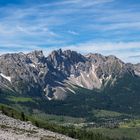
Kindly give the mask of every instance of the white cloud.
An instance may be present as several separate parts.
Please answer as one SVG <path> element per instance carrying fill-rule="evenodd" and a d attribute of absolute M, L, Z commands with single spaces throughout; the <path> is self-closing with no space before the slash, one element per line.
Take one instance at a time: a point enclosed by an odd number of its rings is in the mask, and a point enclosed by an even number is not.
<path fill-rule="evenodd" d="M 130 30 L 134 29 L 132 30 L 140 30 L 140 22 L 122 22 L 120 23 L 112 23 L 100 25 L 101 24 L 96 25 L 98 24 L 94 25 L 91 25 L 87 26 L 93 29 L 95 29 L 98 30 L 96 29 L 103 31 L 118 30 L 124 30 L 125 29 Z"/>
<path fill-rule="evenodd" d="M 60 48 L 64 50 L 68 50 L 68 49 L 76 51 L 83 54 L 84 55 L 90 53 L 99 53 L 106 56 L 109 55 L 114 55 L 121 59 L 125 62 L 129 62 L 136 63 L 140 62 L 139 59 L 139 57 L 134 57 L 136 56 L 140 56 L 140 42 L 106 42 L 102 43 L 86 42 L 87 43 L 76 44 L 67 46 L 63 46 L 59 45 L 56 47 L 49 47 L 49 46 L 45 48 L 40 46 L 41 47 L 35 46 L 27 46 L 24 48 L 25 47 L 21 45 L 20 47 L 19 45 L 15 46 L 14 43 L 11 49 L 10 48 L 10 44 L 5 47 L 5 48 L 9 49 L 8 48 L 10 49 L 6 51 L 6 50 L 1 51 L 1 53 L 0 54 L 12 52 L 11 53 L 17 52 L 21 52 L 21 51 L 25 53 L 35 50 L 43 50 L 45 55 L 46 56 L 52 52 L 54 50 L 56 50 Z M 16 47 L 18 48 L 16 52 Z"/>
<path fill-rule="evenodd" d="M 46 6 L 57 6 L 72 5 L 78 5 L 80 7 L 87 7 L 99 4 L 110 3 L 108 2 L 112 2 L 115 0 L 90 0 L 84 1 L 86 0 L 66 0 L 68 1 L 62 0 L 64 1 L 57 2 L 53 2 L 49 4 L 43 5 L 43 7 Z"/>
<path fill-rule="evenodd" d="M 138 59 L 130 57 L 131 56 L 136 55 L 140 55 L 140 42 L 106 42 L 102 43 L 86 42 L 88 43 L 83 43 L 75 45 L 74 45 L 63 47 L 64 50 L 69 49 L 74 50 L 80 52 L 84 54 L 91 53 L 100 53 L 104 55 L 114 55 L 118 57 L 124 61 L 126 62 L 130 62 L 135 63 L 140 62 Z"/>
<path fill-rule="evenodd" d="M 68 33 L 74 35 L 79 35 L 79 33 L 74 31 L 69 30 Z"/>
<path fill-rule="evenodd" d="M 122 8 L 116 6 L 117 0 L 63 0 L 60 2 L 53 2 L 45 4 L 34 5 L 24 6 L 26 7 L 9 6 L 0 8 L 1 15 L 5 15 L 0 17 L 0 48 L 1 52 L 5 52 L 24 51 L 36 49 L 43 49 L 47 55 L 49 53 L 54 49 L 60 48 L 67 49 L 71 49 L 86 54 L 84 53 L 94 52 L 101 53 L 105 55 L 114 54 L 121 58 L 125 61 L 131 61 L 135 62 L 139 60 L 131 56 L 139 55 L 140 43 L 138 40 L 140 39 L 139 30 L 140 32 L 140 16 L 139 7 L 132 5 L 127 8 L 127 4 Z M 111 40 L 119 40 L 123 42 L 114 42 Z M 91 38 L 100 43 L 94 43 Z M 126 40 L 134 40 L 131 42 L 126 42 Z M 79 43 L 83 41 L 87 43 Z M 66 35 L 71 34 L 71 37 Z M 75 45 L 69 45 L 71 44 L 77 44 Z M 133 50 L 138 50 L 137 52 Z"/>

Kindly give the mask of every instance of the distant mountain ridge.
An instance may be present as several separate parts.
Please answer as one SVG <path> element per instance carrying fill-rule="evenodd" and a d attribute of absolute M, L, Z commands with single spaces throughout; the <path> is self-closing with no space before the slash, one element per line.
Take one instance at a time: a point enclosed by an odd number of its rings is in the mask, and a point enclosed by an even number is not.
<path fill-rule="evenodd" d="M 5 54 L 0 56 L 0 89 L 4 89 L 21 94 L 27 94 L 37 96 L 42 96 L 47 97 L 48 100 L 63 100 L 71 93 L 76 94 L 75 91 L 76 88 L 79 87 L 92 90 L 100 90 L 108 85 L 113 86 L 117 79 L 121 78 L 126 75 L 130 75 L 133 77 L 140 77 L 140 64 L 135 65 L 129 63 L 125 63 L 116 57 L 112 55 L 108 56 L 104 56 L 100 54 L 93 54 L 91 53 L 85 56 L 78 53 L 74 51 L 68 50 L 63 51 L 60 49 L 53 52 L 46 57 L 44 56 L 42 51 L 34 51 L 27 54 L 21 53 Z"/>

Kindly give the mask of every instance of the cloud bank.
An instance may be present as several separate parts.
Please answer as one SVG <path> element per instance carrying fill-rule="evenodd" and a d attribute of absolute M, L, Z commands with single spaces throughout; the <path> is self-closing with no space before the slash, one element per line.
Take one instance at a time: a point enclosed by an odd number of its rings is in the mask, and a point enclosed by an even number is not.
<path fill-rule="evenodd" d="M 43 0 L 39 0 L 35 1 L 19 0 L 18 4 L 15 0 L 10 3 L 6 0 L 5 3 L 0 3 L 0 53 L 13 52 L 19 52 L 21 51 L 26 52 L 40 49 L 45 51 L 45 54 L 47 54 L 54 49 L 71 49 L 75 50 L 84 54 L 90 52 L 103 53 L 101 54 L 108 55 L 110 54 L 118 56 L 127 62 L 131 62 L 135 63 L 140 62 L 138 57 L 131 57 L 140 55 L 140 12 L 139 8 L 140 6 L 140 2 L 131 0 L 128 0 L 127 3 L 121 0 L 66 0 L 49 1 Z"/>

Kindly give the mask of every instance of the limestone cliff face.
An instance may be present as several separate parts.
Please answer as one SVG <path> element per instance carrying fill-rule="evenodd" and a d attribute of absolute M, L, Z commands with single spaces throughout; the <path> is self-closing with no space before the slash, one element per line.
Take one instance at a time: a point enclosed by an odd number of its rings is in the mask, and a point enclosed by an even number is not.
<path fill-rule="evenodd" d="M 100 89 L 107 85 L 108 81 L 112 85 L 116 80 L 126 74 L 130 74 L 133 76 L 139 76 L 140 70 L 140 65 L 126 64 L 119 59 L 114 56 L 103 56 L 100 54 L 89 54 L 85 56 L 78 53 L 74 51 L 68 50 L 64 51 L 60 50 L 54 51 L 46 57 L 44 56 L 42 51 L 36 51 L 26 54 L 21 53 L 9 54 L 5 54 L 0 56 L 0 89 L 7 89 L 13 92 L 16 92 L 22 94 L 27 94 L 37 96 L 46 96 L 48 100 L 56 99 L 57 100 L 61 100 L 65 99 L 70 92 L 75 93 L 74 89 L 78 86 L 89 89 Z"/>

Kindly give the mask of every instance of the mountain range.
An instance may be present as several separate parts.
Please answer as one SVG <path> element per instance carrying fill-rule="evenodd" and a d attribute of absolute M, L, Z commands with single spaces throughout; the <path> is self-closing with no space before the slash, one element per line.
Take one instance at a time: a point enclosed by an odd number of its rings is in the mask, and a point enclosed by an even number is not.
<path fill-rule="evenodd" d="M 83 55 L 74 51 L 68 50 L 63 51 L 60 49 L 53 52 L 46 57 L 44 56 L 42 51 L 35 51 L 26 54 L 22 53 L 4 54 L 0 56 L 0 90 L 7 90 L 11 92 L 18 93 L 24 95 L 42 96 L 46 98 L 46 100 L 65 100 L 68 96 L 72 94 L 76 94 L 76 89 L 81 88 L 90 90 L 103 91 L 107 86 L 113 87 L 119 79 L 128 76 L 133 78 L 131 79 L 140 78 L 140 64 L 125 63 L 118 58 L 112 55 L 108 56 L 104 56 L 100 54 L 94 53 L 96 54 L 90 53 L 86 55 Z"/>
<path fill-rule="evenodd" d="M 84 128 L 91 129 L 94 133 L 95 127 L 102 134 L 106 134 L 105 131 L 109 131 L 109 137 L 111 132 L 109 128 L 113 128 L 113 139 L 117 131 L 117 138 L 122 132 L 124 137 L 139 138 L 139 127 L 140 109 L 140 64 L 125 63 L 114 55 L 105 56 L 95 53 L 91 53 L 84 55 L 71 50 L 67 50 L 63 51 L 60 49 L 52 52 L 47 56 L 43 55 L 43 51 L 35 51 L 28 53 L 12 53 L 2 54 L 0 57 L 0 109 L 6 115 L 20 119 L 25 114 L 27 119 L 37 126 L 67 135 L 74 138 L 79 138 L 86 140 L 83 137 L 88 135 L 82 133 L 86 130 L 80 131 L 79 129 Z M 80 133 L 80 137 L 77 137 L 77 133 Z M 127 132 L 123 133 L 122 129 Z M 129 124 L 133 126 L 129 128 Z M 132 132 L 133 130 L 133 135 L 131 136 Z M 78 131 L 75 129 L 78 128 Z M 73 131 L 76 130 L 76 133 Z M 103 127 L 104 131 L 102 131 Z"/>

